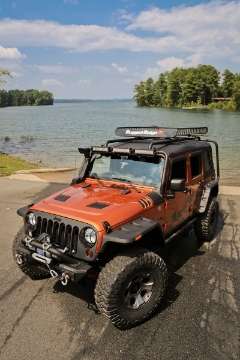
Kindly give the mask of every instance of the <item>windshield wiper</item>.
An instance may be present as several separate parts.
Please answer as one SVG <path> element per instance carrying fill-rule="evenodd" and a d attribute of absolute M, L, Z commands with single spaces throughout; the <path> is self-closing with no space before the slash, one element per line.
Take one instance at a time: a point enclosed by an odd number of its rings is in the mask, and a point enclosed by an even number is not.
<path fill-rule="evenodd" d="M 131 183 L 133 182 L 129 180 L 124 178 L 117 177 L 113 177 L 110 179 L 117 180 L 125 182 Z"/>

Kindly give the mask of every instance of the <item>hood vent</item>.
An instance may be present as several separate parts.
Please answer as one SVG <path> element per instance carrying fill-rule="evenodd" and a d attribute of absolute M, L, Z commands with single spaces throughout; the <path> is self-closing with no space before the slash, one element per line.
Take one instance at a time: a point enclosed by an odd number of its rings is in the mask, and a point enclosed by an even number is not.
<path fill-rule="evenodd" d="M 112 187 L 112 188 L 121 190 L 121 194 L 124 195 L 126 195 L 130 193 L 131 192 L 130 189 L 125 186 L 121 185 L 114 184 L 110 186 Z"/>
<path fill-rule="evenodd" d="M 97 209 L 102 209 L 109 206 L 109 204 L 107 203 L 99 202 L 96 202 L 92 203 L 86 206 L 89 207 Z"/>
<path fill-rule="evenodd" d="M 150 207 L 152 206 L 152 202 L 150 198 L 146 197 L 145 197 L 141 199 L 140 198 L 139 202 L 141 206 L 145 209 Z"/>
<path fill-rule="evenodd" d="M 62 194 L 60 194 L 58 195 L 53 199 L 61 202 L 64 202 L 70 198 L 70 196 Z"/>
<path fill-rule="evenodd" d="M 111 188 L 122 190 L 125 190 L 126 188 L 127 187 L 123 185 L 113 184 L 112 183 Z"/>

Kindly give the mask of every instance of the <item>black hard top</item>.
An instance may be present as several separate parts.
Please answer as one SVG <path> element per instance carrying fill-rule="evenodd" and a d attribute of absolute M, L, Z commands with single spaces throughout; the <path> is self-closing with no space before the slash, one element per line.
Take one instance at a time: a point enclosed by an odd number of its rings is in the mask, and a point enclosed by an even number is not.
<path fill-rule="evenodd" d="M 117 141 L 119 142 L 108 144 L 113 148 L 125 149 L 144 150 L 153 150 L 162 151 L 168 155 L 175 156 L 187 152 L 194 152 L 196 151 L 210 148 L 211 146 L 207 141 L 195 139 L 186 139 L 178 138 L 180 139 L 175 138 L 174 140 L 169 139 L 165 139 L 159 140 L 149 138 L 147 139 L 134 139 L 126 141 Z"/>

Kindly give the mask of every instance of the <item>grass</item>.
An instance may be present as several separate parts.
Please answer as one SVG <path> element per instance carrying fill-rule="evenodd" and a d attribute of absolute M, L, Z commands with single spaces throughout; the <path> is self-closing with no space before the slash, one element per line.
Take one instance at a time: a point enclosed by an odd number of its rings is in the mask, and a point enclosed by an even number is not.
<path fill-rule="evenodd" d="M 37 168 L 39 167 L 38 165 L 31 163 L 18 157 L 13 156 L 5 154 L 1 154 L 0 152 L 0 176 L 7 176 L 12 174 L 19 170 L 25 170 Z"/>

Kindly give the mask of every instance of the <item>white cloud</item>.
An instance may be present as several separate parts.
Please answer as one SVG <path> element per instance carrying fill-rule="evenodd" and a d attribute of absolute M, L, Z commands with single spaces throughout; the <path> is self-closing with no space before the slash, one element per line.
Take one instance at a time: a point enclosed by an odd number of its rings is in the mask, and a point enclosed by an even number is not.
<path fill-rule="evenodd" d="M 181 68 L 195 66 L 199 65 L 202 61 L 201 56 L 200 56 L 196 54 L 185 58 L 178 58 L 173 56 L 161 59 L 162 60 L 157 61 L 157 64 L 161 71 L 168 71 L 173 69 L 177 67 L 183 67 Z"/>
<path fill-rule="evenodd" d="M 18 60 L 21 59 L 25 57 L 25 55 L 21 54 L 21 52 L 16 48 L 8 48 L 1 46 L 0 47 L 0 59 Z"/>
<path fill-rule="evenodd" d="M 66 75 L 75 73 L 78 69 L 74 67 L 62 65 L 60 64 L 57 64 L 53 65 L 36 65 L 36 67 L 40 72 L 45 74 L 62 75 Z"/>
<path fill-rule="evenodd" d="M 63 83 L 58 80 L 53 78 L 48 78 L 50 79 L 43 79 L 42 81 L 42 85 L 43 87 L 54 88 L 63 87 Z"/>
<path fill-rule="evenodd" d="M 166 61 L 159 66 L 168 67 L 170 62 L 180 61 L 179 64 L 185 65 L 189 58 L 195 59 L 195 64 L 199 61 L 217 64 L 233 62 L 238 62 L 240 57 L 240 1 L 217 1 L 212 1 L 190 6 L 173 7 L 169 9 L 154 8 L 140 12 L 136 17 L 124 11 L 120 12 L 120 17 L 129 24 L 125 31 L 115 27 L 100 26 L 96 25 L 62 24 L 55 22 L 40 20 L 16 20 L 6 19 L 0 20 L 0 40 L 2 45 L 14 49 L 25 47 L 43 47 L 62 48 L 68 51 L 79 52 L 112 50 L 117 49 L 135 52 L 146 51 L 159 54 L 160 61 Z M 144 35 L 137 32 L 144 29 Z"/>
<path fill-rule="evenodd" d="M 2 43 L 20 47 L 54 47 L 63 48 L 72 51 L 86 52 L 88 51 L 119 49 L 133 51 L 150 51 L 154 52 L 171 50 L 173 38 L 170 35 L 163 38 L 142 38 L 113 27 L 107 27 L 95 25 L 64 25 L 53 22 L 41 20 L 32 21 L 26 20 L 17 20 L 5 19 L 0 21 L 0 38 Z"/>
<path fill-rule="evenodd" d="M 118 9 L 113 15 L 113 20 L 114 18 L 115 22 L 120 24 L 121 25 L 126 25 L 133 20 L 134 16 L 132 14 L 128 13 L 126 9 Z"/>
<path fill-rule="evenodd" d="M 158 8 L 154 8 L 140 13 L 131 21 L 127 28 L 130 31 L 139 29 L 141 30 L 155 32 L 157 37 L 164 38 L 168 36 L 172 37 L 173 46 L 172 50 L 195 54 L 199 56 L 212 57 L 221 57 L 234 56 L 240 52 L 240 1 L 222 1 L 212 1 L 192 6 L 180 6 L 165 10 Z"/>
<path fill-rule="evenodd" d="M 120 66 L 120 65 L 116 63 L 112 63 L 111 66 L 118 72 L 122 74 L 122 73 L 126 73 L 128 70 L 126 66 Z"/>
<path fill-rule="evenodd" d="M 149 10 L 140 12 L 140 14 L 136 16 L 128 27 L 129 30 L 136 29 L 159 32 L 159 33 L 168 32 L 175 34 L 179 32 L 182 33 L 188 33 L 190 35 L 198 30 L 204 30 L 208 31 L 209 27 L 211 27 L 213 31 L 223 29 L 223 27 L 218 27 L 224 24 L 229 26 L 233 30 L 239 28 L 240 3 L 239 0 L 231 1 L 211 1 L 197 5 L 173 7 L 169 9 L 165 10 L 158 8 L 153 8 Z"/>
<path fill-rule="evenodd" d="M 202 64 L 204 63 L 199 55 L 194 55 L 184 58 L 180 58 L 174 57 L 174 56 L 161 59 L 156 62 L 155 66 L 151 67 L 148 67 L 143 76 L 143 78 L 151 77 L 156 78 L 154 77 L 158 77 L 161 72 L 169 71 L 177 67 L 185 68 L 199 65 L 200 63 Z"/>
<path fill-rule="evenodd" d="M 185 62 L 184 59 L 173 57 L 169 57 L 158 61 L 157 64 L 161 69 L 166 70 L 171 70 L 177 67 L 184 67 Z"/>

